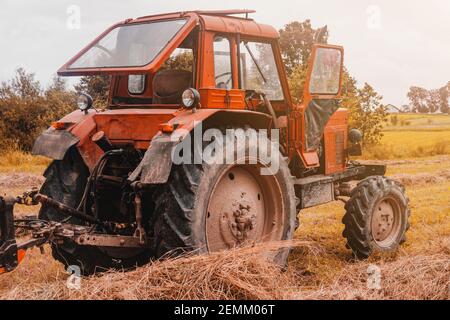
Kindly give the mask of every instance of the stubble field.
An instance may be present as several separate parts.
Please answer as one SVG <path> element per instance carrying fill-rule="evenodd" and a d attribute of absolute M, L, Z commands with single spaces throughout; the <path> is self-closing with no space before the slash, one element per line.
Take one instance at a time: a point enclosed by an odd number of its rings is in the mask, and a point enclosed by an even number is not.
<path fill-rule="evenodd" d="M 0 275 L 0 299 L 347 299 L 450 299 L 450 149 L 450 116 L 432 116 L 428 119 L 411 115 L 400 115 L 398 124 L 387 126 L 381 146 L 367 152 L 364 161 L 370 158 L 388 165 L 387 175 L 405 184 L 411 207 L 410 229 L 407 234 L 407 240 L 396 255 L 381 255 L 373 257 L 366 261 L 356 261 L 345 245 L 345 241 L 342 237 L 343 226 L 341 220 L 344 213 L 343 203 L 333 203 L 300 212 L 300 226 L 295 235 L 295 240 L 289 244 L 293 247 L 287 270 L 281 271 L 265 261 L 262 252 L 285 245 L 279 243 L 229 251 L 205 256 L 190 256 L 174 260 L 153 263 L 129 272 L 110 272 L 97 276 L 81 279 L 81 290 L 69 289 L 66 283 L 68 276 L 62 265 L 52 259 L 49 248 L 42 254 L 36 249 L 29 251 L 22 264 L 12 273 Z M 0 157 L 0 193 L 16 194 L 33 185 L 38 186 L 43 180 L 41 175 L 48 161 L 17 153 Z M 17 215 L 27 215 L 33 213 L 36 208 L 18 207 Z M 401 149 L 395 157 L 391 156 L 391 147 Z M 409 121 L 408 125 L 401 125 L 400 121 Z M 443 142 L 444 147 L 435 147 Z"/>

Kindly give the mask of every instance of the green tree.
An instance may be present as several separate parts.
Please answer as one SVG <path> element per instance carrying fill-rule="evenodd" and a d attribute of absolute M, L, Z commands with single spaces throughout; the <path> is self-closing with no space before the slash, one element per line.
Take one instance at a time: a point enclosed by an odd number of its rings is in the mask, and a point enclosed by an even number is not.
<path fill-rule="evenodd" d="M 59 119 L 63 117 L 67 114 L 77 109 L 77 96 L 76 92 L 68 90 L 67 91 L 66 80 L 58 76 L 54 76 L 53 80 L 49 87 L 45 90 L 44 94 L 46 109 L 46 123 L 50 123 Z"/>
<path fill-rule="evenodd" d="M 449 98 L 450 100 L 450 81 L 449 81 L 446 86 L 443 87 L 439 89 L 440 110 L 443 113 L 450 113 Z"/>
<path fill-rule="evenodd" d="M 428 90 L 425 89 L 420 87 L 415 86 L 411 86 L 409 90 L 407 97 L 409 98 L 412 111 L 414 112 L 423 113 L 428 113 L 429 109 L 427 104 Z"/>
<path fill-rule="evenodd" d="M 41 95 L 41 88 L 33 73 L 27 73 L 23 68 L 18 68 L 13 78 L 9 81 L 2 82 L 0 86 L 0 117 L 1 121 L 0 126 L 0 142 L 2 150 L 13 148 L 20 148 L 26 150 L 30 150 L 33 142 L 31 137 L 35 137 L 42 128 L 45 120 L 45 105 L 43 97 Z"/>
<path fill-rule="evenodd" d="M 56 120 L 75 109 L 76 104 L 75 93 L 66 90 L 65 83 L 61 78 L 55 77 L 52 83 L 47 90 L 43 91 L 40 84 L 35 78 L 34 73 L 28 73 L 23 69 L 17 69 L 14 76 L 11 80 L 0 83 L 0 152 L 8 150 L 12 148 L 26 151 L 30 151 L 37 136 L 51 124 L 51 122 Z"/>
<path fill-rule="evenodd" d="M 173 54 L 172 56 L 167 59 L 161 67 L 161 69 L 179 70 L 183 70 L 192 72 L 192 68 L 194 60 L 194 58 L 192 50 L 189 50 L 185 49 L 177 54 Z"/>
<path fill-rule="evenodd" d="M 13 78 L 9 81 L 5 81 L 1 83 L 0 90 L 0 99 L 7 99 L 15 97 L 24 98 L 33 98 L 38 96 L 41 92 L 41 87 L 39 81 L 35 80 L 35 73 L 28 73 L 22 68 L 18 68 Z"/>
<path fill-rule="evenodd" d="M 302 22 L 294 21 L 286 25 L 279 31 L 280 35 L 280 46 L 287 72 L 290 77 L 296 69 L 297 75 L 303 72 L 298 69 L 300 64 L 305 69 L 311 52 L 312 46 L 315 43 L 327 43 L 328 37 L 328 30 L 326 26 L 316 29 L 312 28 L 310 20 L 306 20 Z"/>
<path fill-rule="evenodd" d="M 426 101 L 428 112 L 433 113 L 437 112 L 440 110 L 441 106 L 441 100 L 440 91 L 438 90 L 429 90 L 426 99 Z"/>
<path fill-rule="evenodd" d="M 94 107 L 99 108 L 107 108 L 108 99 L 110 84 L 110 76 L 94 75 L 96 76 L 87 76 L 81 77 L 80 81 L 74 87 L 78 94 L 81 93 L 86 93 L 92 96 L 94 103 Z"/>
<path fill-rule="evenodd" d="M 298 65 L 296 66 L 295 66 L 291 74 L 288 78 L 290 93 L 294 103 L 299 104 L 302 102 L 303 96 L 304 87 L 306 80 L 307 72 L 307 68 L 306 68 L 302 65 Z"/>
<path fill-rule="evenodd" d="M 352 98 L 352 106 L 349 108 L 350 112 L 349 121 L 351 126 L 360 130 L 363 135 L 363 145 L 370 146 L 378 144 L 383 135 L 382 131 L 383 125 L 387 120 L 387 115 L 385 106 L 381 102 L 382 96 L 377 93 L 372 86 L 367 83 L 365 83 L 363 87 L 357 90 L 355 100 Z"/>

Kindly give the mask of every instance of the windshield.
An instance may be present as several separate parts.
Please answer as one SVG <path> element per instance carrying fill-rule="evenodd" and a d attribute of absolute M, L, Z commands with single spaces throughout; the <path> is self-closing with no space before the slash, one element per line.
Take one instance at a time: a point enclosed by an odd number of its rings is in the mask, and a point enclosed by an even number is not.
<path fill-rule="evenodd" d="M 141 67 L 147 65 L 152 62 L 155 58 L 180 30 L 186 23 L 187 19 L 181 19 L 177 20 L 161 21 L 156 22 L 125 25 L 115 28 L 94 44 L 82 55 L 69 66 L 69 69 L 100 68 L 115 67 Z"/>

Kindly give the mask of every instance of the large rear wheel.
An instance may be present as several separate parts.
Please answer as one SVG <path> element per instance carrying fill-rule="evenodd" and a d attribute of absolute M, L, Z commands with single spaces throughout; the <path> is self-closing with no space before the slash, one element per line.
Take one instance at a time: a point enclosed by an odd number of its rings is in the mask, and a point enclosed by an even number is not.
<path fill-rule="evenodd" d="M 249 144 L 243 146 L 237 145 L 234 163 L 196 165 L 192 164 L 174 165 L 168 183 L 164 185 L 156 202 L 155 214 L 157 218 L 154 226 L 155 250 L 157 257 L 195 250 L 200 253 L 215 252 L 251 243 L 285 240 L 292 239 L 296 224 L 296 201 L 293 183 L 286 161 L 281 157 L 276 159 L 279 163 L 279 169 L 271 175 L 262 175 L 261 170 L 269 165 L 258 156 L 252 163 L 248 157 L 243 161 L 236 156 L 242 154 L 249 155 Z M 273 260 L 282 266 L 286 263 L 289 250 L 284 248 L 272 256 Z M 246 148 L 243 153 L 239 148 Z"/>

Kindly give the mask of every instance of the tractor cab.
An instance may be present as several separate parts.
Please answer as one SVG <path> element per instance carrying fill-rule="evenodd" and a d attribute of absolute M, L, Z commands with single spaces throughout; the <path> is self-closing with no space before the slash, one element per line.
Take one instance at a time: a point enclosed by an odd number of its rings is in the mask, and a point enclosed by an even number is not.
<path fill-rule="evenodd" d="M 242 10 L 241 11 L 205 12 L 201 11 L 150 16 L 126 20 L 108 29 L 61 68 L 57 73 L 62 76 L 105 75 L 111 76 L 111 88 L 109 106 L 113 108 L 165 106 L 177 108 L 182 102 L 182 93 L 188 88 L 205 91 L 205 96 L 212 97 L 208 90 L 214 90 L 214 95 L 232 96 L 229 106 L 223 100 L 221 104 L 215 99 L 206 99 L 204 107 L 214 108 L 229 107 L 244 109 L 248 107 L 245 103 L 245 93 L 257 91 L 263 92 L 270 100 L 276 102 L 278 110 L 287 110 L 290 98 L 283 66 L 277 42 L 278 34 L 276 30 L 269 26 L 258 24 L 250 18 L 241 18 L 231 15 L 252 13 L 254 11 Z"/>

